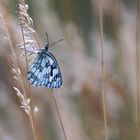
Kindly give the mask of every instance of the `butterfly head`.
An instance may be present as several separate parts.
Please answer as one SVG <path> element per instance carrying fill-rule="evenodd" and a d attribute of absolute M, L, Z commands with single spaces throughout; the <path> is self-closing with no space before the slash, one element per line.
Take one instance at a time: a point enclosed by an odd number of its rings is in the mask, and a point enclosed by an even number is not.
<path fill-rule="evenodd" d="M 48 42 L 45 46 L 45 50 L 48 51 L 49 47 L 49 46 Z"/>

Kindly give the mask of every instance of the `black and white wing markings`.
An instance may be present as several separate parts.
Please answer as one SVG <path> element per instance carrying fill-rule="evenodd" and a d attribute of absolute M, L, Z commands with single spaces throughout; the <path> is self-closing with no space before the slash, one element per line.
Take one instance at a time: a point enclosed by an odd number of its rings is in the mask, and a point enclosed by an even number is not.
<path fill-rule="evenodd" d="M 56 59 L 55 58 L 46 48 L 42 50 L 41 49 L 41 53 L 40 51 L 37 57 L 36 57 L 34 61 L 31 65 L 28 72 L 28 79 L 31 85 L 38 86 L 47 86 L 49 88 L 60 88 L 62 85 L 62 77 L 60 69 Z"/>

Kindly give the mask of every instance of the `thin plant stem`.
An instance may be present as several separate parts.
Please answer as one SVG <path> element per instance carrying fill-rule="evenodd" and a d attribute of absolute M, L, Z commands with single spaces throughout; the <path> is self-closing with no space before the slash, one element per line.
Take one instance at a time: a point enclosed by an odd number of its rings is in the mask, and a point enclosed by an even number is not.
<path fill-rule="evenodd" d="M 36 132 L 34 119 L 32 116 L 33 115 L 29 115 L 30 120 L 33 133 L 34 140 L 38 140 L 37 137 L 37 133 Z M 33 114 L 33 113 L 32 112 L 32 114 Z"/>
<path fill-rule="evenodd" d="M 33 132 L 34 140 L 37 140 L 37 136 L 35 126 L 34 116 L 33 109 L 33 100 L 31 87 L 28 81 L 29 92 L 30 100 L 31 100 L 31 104 L 29 105 L 31 105 L 31 109 L 29 117 L 30 119 L 32 130 Z M 24 45 L 25 56 L 26 64 L 26 71 L 28 71 L 28 61 L 27 54 L 26 45 L 24 44 L 26 44 L 25 40 L 24 33 L 22 26 L 21 27 L 22 34 Z"/>
<path fill-rule="evenodd" d="M 102 96 L 103 112 L 104 122 L 105 136 L 105 140 L 108 140 L 108 136 L 107 123 L 107 116 L 106 101 L 105 86 L 105 71 L 104 56 L 104 44 L 103 29 L 103 9 L 102 11 L 103 7 L 103 0 L 100 0 L 99 3 L 99 22 L 100 28 L 99 26 L 100 34 L 100 45 L 101 49 L 100 47 L 101 53 L 100 51 L 101 59 L 100 61 L 101 65 L 101 74 L 102 86 L 101 90 L 102 88 Z"/>
<path fill-rule="evenodd" d="M 139 14 L 140 9 L 139 5 L 140 6 L 139 0 L 137 0 L 137 17 L 136 21 L 137 19 L 136 24 L 136 95 L 137 93 L 136 98 L 137 96 L 136 101 L 136 105 L 137 113 L 136 111 L 137 115 L 136 113 L 137 119 L 137 128 L 140 129 L 140 74 L 139 71 L 140 73 L 139 59 L 140 59 L 139 54 L 139 38 L 140 36 L 139 31 L 139 27 L 140 21 L 139 23 L 140 19 Z"/>
<path fill-rule="evenodd" d="M 30 112 L 29 117 L 31 124 L 31 126 L 33 134 L 34 140 L 37 140 L 37 135 L 36 130 L 35 126 L 36 127 L 34 119 L 33 106 L 33 100 L 31 87 L 28 81 L 29 94 L 30 100 L 31 101 L 30 104 L 31 109 Z M 24 30 L 22 26 L 21 21 L 19 21 L 20 23 L 21 30 L 23 39 L 24 47 L 25 56 L 26 66 L 26 70 L 27 72 L 29 68 L 28 65 L 28 60 L 27 56 L 26 43 L 24 35 Z M 19 12 L 20 17 L 21 15 L 19 10 Z"/>
<path fill-rule="evenodd" d="M 55 90 L 51 90 L 52 92 L 52 94 L 54 102 L 56 109 L 59 119 L 62 129 L 64 136 L 65 140 L 68 140 L 66 134 L 65 130 L 62 119 L 61 120 L 61 116 L 58 106 L 56 99 L 56 97 L 54 91 Z"/>
<path fill-rule="evenodd" d="M 14 61 L 13 62 L 16 69 L 19 69 L 18 65 L 17 58 L 16 54 L 14 52 L 14 48 L 12 44 L 10 35 L 8 29 L 7 30 L 6 25 L 4 19 L 0 16 L 2 22 L 4 26 L 5 30 L 6 31 L 9 42 L 9 44 L 11 48 L 13 55 L 12 53 L 12 57 Z M 23 81 L 21 76 L 17 71 L 17 75 L 20 82 L 23 93 L 25 98 L 27 99 L 27 96 L 26 95 L 24 86 Z M 33 121 L 33 117 L 32 119 L 31 115 L 29 115 L 30 120 L 32 129 L 34 134 L 35 132 L 35 130 L 33 124 L 34 124 Z M 37 136 L 34 136 L 34 140 L 37 140 L 36 137 Z"/>
<path fill-rule="evenodd" d="M 17 70 L 16 70 L 17 72 L 19 68 L 17 60 L 17 56 L 15 52 L 14 53 L 14 49 L 11 39 L 9 32 L 7 28 L 4 20 L 2 16 L 0 16 L 1 20 L 2 23 L 6 32 L 8 38 L 9 44 L 11 48 L 12 54 L 13 52 L 12 58 L 14 61 L 13 60 L 14 65 Z M 25 98 L 26 98 L 26 95 L 24 86 L 22 78 L 20 74 L 19 73 L 18 71 L 17 73 L 16 73 L 20 82 L 23 93 Z"/>
<path fill-rule="evenodd" d="M 24 31 L 22 25 L 20 23 L 21 27 L 20 25 L 22 33 L 22 34 L 24 45 L 25 58 L 26 64 L 26 70 L 27 72 L 29 68 L 28 64 L 27 51 L 26 47 L 26 43 L 24 35 Z M 31 109 L 32 107 L 32 100 L 33 102 L 32 94 L 31 87 L 28 81 L 29 93 L 29 94 L 31 102 Z"/>

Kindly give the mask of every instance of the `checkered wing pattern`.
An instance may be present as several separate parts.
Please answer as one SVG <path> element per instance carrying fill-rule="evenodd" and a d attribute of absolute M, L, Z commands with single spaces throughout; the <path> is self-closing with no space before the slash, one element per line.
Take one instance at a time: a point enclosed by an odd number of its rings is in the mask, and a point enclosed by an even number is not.
<path fill-rule="evenodd" d="M 48 50 L 48 49 L 44 48 L 46 49 L 44 49 L 40 51 L 35 59 L 31 65 L 28 72 L 28 79 L 31 85 L 39 87 L 37 86 L 45 86 L 49 88 L 60 88 L 62 85 L 62 77 L 60 69 L 56 59 L 55 58 Z"/>

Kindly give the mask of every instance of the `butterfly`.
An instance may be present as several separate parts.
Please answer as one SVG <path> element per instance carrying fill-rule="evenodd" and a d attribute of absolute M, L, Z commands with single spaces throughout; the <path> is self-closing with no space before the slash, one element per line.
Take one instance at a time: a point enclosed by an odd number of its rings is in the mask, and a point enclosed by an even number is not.
<path fill-rule="evenodd" d="M 38 53 L 32 64 L 30 65 L 27 76 L 30 84 L 34 86 L 39 87 L 45 86 L 49 88 L 60 88 L 62 85 L 62 75 L 60 69 L 60 68 L 56 59 L 53 55 L 53 54 L 49 52 L 49 42 L 44 48 L 39 51 L 38 52 Z M 55 44 L 54 42 L 53 44 Z"/>

